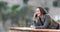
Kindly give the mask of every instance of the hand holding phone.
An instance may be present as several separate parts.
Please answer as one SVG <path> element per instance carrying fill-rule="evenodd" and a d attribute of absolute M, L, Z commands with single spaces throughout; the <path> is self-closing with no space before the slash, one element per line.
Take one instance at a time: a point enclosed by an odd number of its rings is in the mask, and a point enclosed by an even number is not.
<path fill-rule="evenodd" d="M 33 20 L 36 20 L 37 16 L 36 12 L 35 14 L 34 12 Z"/>

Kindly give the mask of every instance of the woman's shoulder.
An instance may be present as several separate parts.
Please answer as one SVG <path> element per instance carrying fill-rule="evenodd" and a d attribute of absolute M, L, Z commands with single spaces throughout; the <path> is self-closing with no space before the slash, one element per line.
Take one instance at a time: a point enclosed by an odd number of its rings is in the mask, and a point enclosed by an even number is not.
<path fill-rule="evenodd" d="M 50 15 L 47 14 L 43 16 L 46 18 L 50 18 Z"/>

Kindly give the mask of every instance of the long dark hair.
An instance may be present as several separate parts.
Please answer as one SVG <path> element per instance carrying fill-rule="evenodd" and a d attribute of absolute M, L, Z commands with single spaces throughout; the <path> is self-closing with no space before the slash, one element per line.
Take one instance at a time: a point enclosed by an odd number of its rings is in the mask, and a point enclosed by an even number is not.
<path fill-rule="evenodd" d="M 36 7 L 39 8 L 40 12 L 44 15 L 47 14 L 45 10 L 41 7 Z"/>

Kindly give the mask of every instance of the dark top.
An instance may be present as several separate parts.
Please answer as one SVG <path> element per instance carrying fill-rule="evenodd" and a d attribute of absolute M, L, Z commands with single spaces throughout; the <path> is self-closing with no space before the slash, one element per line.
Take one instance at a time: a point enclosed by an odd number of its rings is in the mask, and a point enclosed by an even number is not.
<path fill-rule="evenodd" d="M 37 16 L 36 21 L 33 21 L 33 25 L 37 28 L 35 29 L 56 29 L 57 25 L 52 23 L 51 27 L 48 26 L 51 24 L 51 19 L 49 15 L 44 15 L 43 20 L 42 22 L 41 19 L 38 17 Z"/>

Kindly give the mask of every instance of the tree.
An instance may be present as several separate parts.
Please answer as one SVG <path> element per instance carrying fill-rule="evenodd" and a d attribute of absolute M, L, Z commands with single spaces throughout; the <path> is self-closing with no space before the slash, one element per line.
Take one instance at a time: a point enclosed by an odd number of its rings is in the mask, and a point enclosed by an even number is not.
<path fill-rule="evenodd" d="M 9 3 L 2 1 L 0 1 L 0 13 L 4 13 L 2 12 L 4 8 L 5 11 L 7 8 L 7 4 Z"/>
<path fill-rule="evenodd" d="M 32 13 L 32 9 L 33 7 L 29 5 L 28 4 L 28 0 L 23 0 L 23 5 L 21 5 L 19 9 L 20 9 L 20 13 L 19 13 L 22 20 L 23 21 L 26 23 L 25 25 L 24 23 L 25 27 L 28 21 L 27 20 L 32 17 L 29 16 L 32 16 L 30 15 L 34 13 Z"/>
<path fill-rule="evenodd" d="M 4 29 L 7 30 L 6 27 L 6 25 L 5 24 L 8 17 L 7 16 L 7 10 L 6 12 L 7 8 L 7 5 L 8 3 L 4 1 L 0 1 L 0 15 L 2 16 L 0 16 L 3 22 L 2 21 Z"/>
<path fill-rule="evenodd" d="M 15 25 L 20 26 L 19 21 L 19 11 L 21 10 L 17 9 L 20 5 L 13 5 L 11 8 L 12 11 L 10 15 L 11 15 L 11 20 L 12 20 L 11 24 L 14 26 L 13 24 L 17 24 Z"/>

